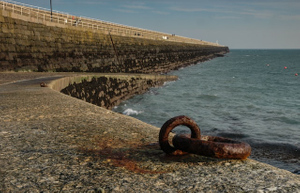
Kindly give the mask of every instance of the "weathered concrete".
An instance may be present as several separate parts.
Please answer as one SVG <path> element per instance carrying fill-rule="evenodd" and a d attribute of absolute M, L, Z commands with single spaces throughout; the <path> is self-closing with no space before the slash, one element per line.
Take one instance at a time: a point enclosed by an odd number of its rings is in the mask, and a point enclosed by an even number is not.
<path fill-rule="evenodd" d="M 39 73 L 0 73 L 0 124 L 0 192 L 74 192 L 197 192 L 300 192 L 300 176 L 250 159 L 243 161 L 211 159 L 199 156 L 167 157 L 159 147 L 158 142 L 159 128 L 149 125 L 131 117 L 119 114 L 63 94 L 52 89 L 51 82 L 67 76 L 72 76 L 76 74 Z M 40 82 L 46 82 L 50 87 L 40 87 Z"/>

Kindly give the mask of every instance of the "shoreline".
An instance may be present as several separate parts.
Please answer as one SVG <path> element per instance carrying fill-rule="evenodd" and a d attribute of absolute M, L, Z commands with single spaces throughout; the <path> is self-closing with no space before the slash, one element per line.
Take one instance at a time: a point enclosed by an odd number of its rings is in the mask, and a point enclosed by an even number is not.
<path fill-rule="evenodd" d="M 40 87 L 39 82 L 49 83 L 58 79 L 62 74 L 34 74 L 28 74 L 26 81 L 18 81 L 16 77 L 14 83 L 0 83 L 1 101 L 0 132 L 2 139 L 0 144 L 3 148 L 0 153 L 1 164 L 0 191 L 88 191 L 123 192 L 183 191 L 196 192 L 241 192 L 262 191 L 269 192 L 273 191 L 296 192 L 300 190 L 300 177 L 287 171 L 250 159 L 242 161 L 236 160 L 218 160 L 195 155 L 190 155 L 182 157 L 167 157 L 157 144 L 159 128 L 153 126 L 128 116 L 122 115 L 60 93 L 48 87 Z M 1 72 L 0 77 L 5 76 Z"/>
<path fill-rule="evenodd" d="M 82 88 L 82 82 L 87 82 L 91 81 L 94 77 L 103 77 L 116 79 L 121 80 L 129 80 L 132 78 L 148 80 L 152 79 L 156 80 L 156 84 L 147 85 L 141 90 L 137 93 L 131 93 L 127 96 L 120 97 L 116 97 L 118 102 L 115 105 L 107 107 L 103 106 L 102 107 L 110 110 L 121 102 L 140 94 L 143 94 L 148 91 L 149 88 L 153 87 L 157 87 L 161 86 L 164 82 L 177 80 L 178 76 L 168 75 L 159 75 L 137 74 L 126 74 L 122 73 L 116 74 L 112 73 L 87 73 L 53 72 L 0 72 L 0 86 L 2 85 L 21 82 L 26 81 L 33 79 L 37 79 L 49 76 L 54 77 L 59 77 L 59 79 L 54 81 L 49 82 L 47 86 L 54 90 L 63 94 L 69 94 L 61 92 L 62 89 L 71 85 L 78 84 L 76 85 L 80 87 L 79 91 L 81 92 Z M 250 158 L 258 161 L 264 163 L 272 165 L 279 168 L 277 165 L 284 164 L 285 159 L 282 160 L 282 164 L 279 160 L 273 160 L 270 156 L 275 155 L 275 152 L 272 151 L 272 155 L 266 156 L 262 156 L 264 150 L 260 150 L 252 146 L 252 152 L 255 152 L 256 155 L 252 154 Z M 90 102 L 85 99 L 70 95 L 70 96 L 101 107 L 100 105 Z M 280 168 L 297 175 L 299 175 L 299 171 L 297 170 L 294 171 L 283 168 Z M 14 74 L 18 76 L 11 76 L 11 80 L 7 77 Z M 6 80 L 3 80 L 5 76 Z M 269 164 L 272 162 L 274 164 Z M 257 146 L 257 144 L 254 145 Z"/>

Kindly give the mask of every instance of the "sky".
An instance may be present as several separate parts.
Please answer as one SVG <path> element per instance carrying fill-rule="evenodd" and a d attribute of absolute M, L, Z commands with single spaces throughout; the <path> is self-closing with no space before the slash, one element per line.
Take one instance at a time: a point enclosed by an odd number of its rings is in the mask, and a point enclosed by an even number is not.
<path fill-rule="evenodd" d="M 52 0 L 52 6 L 53 10 L 64 12 L 77 16 L 82 16 L 145 29 L 168 33 L 213 42 L 217 42 L 221 45 L 225 45 L 232 49 L 300 49 L 300 0 L 180 0 L 86 0 Z M 19 2 L 50 9 L 50 0 L 16 0 Z"/>

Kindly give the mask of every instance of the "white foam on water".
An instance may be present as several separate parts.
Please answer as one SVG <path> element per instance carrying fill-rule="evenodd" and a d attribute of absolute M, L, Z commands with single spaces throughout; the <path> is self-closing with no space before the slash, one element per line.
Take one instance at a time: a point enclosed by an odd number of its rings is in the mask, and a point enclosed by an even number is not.
<path fill-rule="evenodd" d="M 129 108 L 124 111 L 123 112 L 124 115 L 129 115 L 127 116 L 133 115 L 137 115 L 143 113 L 143 111 L 140 111 L 134 110 L 130 108 Z"/>

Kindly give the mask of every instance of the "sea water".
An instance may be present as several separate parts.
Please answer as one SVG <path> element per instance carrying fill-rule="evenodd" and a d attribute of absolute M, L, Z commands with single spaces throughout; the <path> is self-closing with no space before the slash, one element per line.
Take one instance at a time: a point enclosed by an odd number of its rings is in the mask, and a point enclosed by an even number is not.
<path fill-rule="evenodd" d="M 114 111 L 129 115 L 160 128 L 169 118 L 180 115 L 185 115 L 195 120 L 201 130 L 201 134 L 206 135 L 222 136 L 247 142 L 252 146 L 252 158 L 299 174 L 300 168 L 300 50 L 232 50 L 225 56 L 174 71 L 168 74 L 180 77 L 177 81 L 165 83 L 162 87 L 152 89 L 145 94 L 133 97 L 114 108 Z M 175 133 L 183 133 L 189 130 L 184 127 L 177 127 Z"/>

